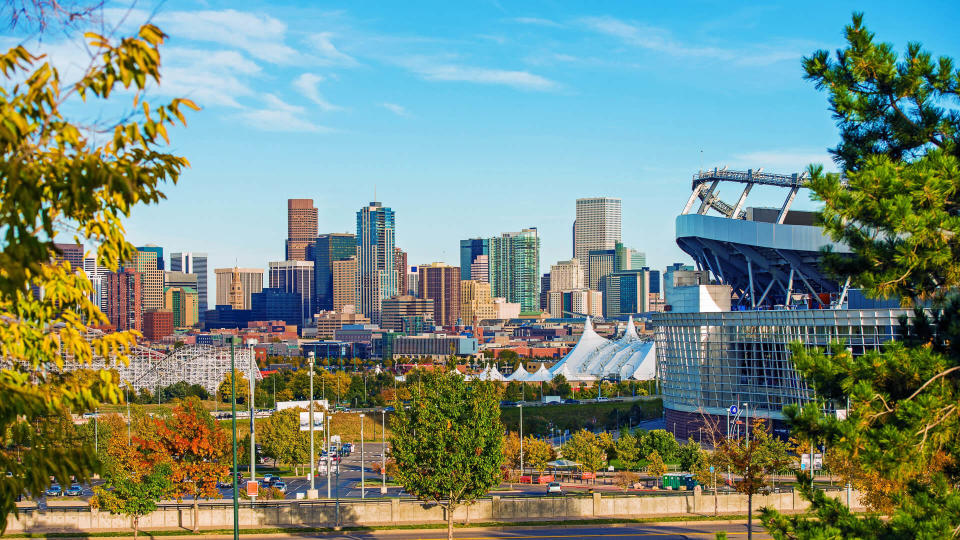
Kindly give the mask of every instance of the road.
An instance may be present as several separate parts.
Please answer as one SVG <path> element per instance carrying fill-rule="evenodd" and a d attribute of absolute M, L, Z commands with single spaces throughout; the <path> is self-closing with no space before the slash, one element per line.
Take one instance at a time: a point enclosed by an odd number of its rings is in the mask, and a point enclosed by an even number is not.
<path fill-rule="evenodd" d="M 568 527 L 506 527 L 494 529 L 454 529 L 455 538 L 461 540 L 483 540 L 520 539 L 529 540 L 544 539 L 611 540 L 631 538 L 653 538 L 665 540 L 678 539 L 705 539 L 714 538 L 716 532 L 726 532 L 730 538 L 747 538 L 746 525 L 737 523 L 715 523 L 706 522 L 691 524 L 630 524 L 580 525 Z M 297 534 L 301 538 L 319 538 L 335 540 L 429 540 L 446 538 L 446 529 L 407 531 L 391 530 L 367 532 L 347 532 L 342 534 L 320 533 Z M 755 521 L 754 538 L 759 540 L 772 538 Z M 243 535 L 245 539 L 267 539 L 276 540 L 277 536 L 251 536 Z"/>

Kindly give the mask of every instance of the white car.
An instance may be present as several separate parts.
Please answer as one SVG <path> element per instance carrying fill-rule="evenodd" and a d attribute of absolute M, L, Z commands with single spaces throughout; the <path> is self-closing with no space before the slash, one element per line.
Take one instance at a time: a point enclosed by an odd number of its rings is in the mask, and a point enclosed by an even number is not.
<path fill-rule="evenodd" d="M 550 482 L 548 485 L 548 493 L 562 493 L 562 489 L 560 483 L 556 482 Z"/>

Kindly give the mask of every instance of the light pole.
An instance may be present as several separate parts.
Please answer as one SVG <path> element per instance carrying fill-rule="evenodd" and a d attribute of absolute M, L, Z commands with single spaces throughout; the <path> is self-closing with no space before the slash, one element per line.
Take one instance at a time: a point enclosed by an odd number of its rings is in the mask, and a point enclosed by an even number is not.
<path fill-rule="evenodd" d="M 254 359 L 255 355 L 253 347 L 257 344 L 257 339 L 251 338 L 246 340 L 246 344 L 250 355 L 249 362 L 249 387 L 248 408 L 250 416 L 250 481 L 256 481 L 255 471 L 256 455 L 255 432 L 255 411 L 254 407 L 255 401 L 254 397 L 255 387 L 254 388 L 255 378 L 254 374 L 255 364 Z M 255 495 L 250 498 L 255 501 Z"/>
<path fill-rule="evenodd" d="M 744 403 L 745 431 L 746 444 L 749 448 L 750 437 L 749 439 L 749 403 Z"/>
<path fill-rule="evenodd" d="M 236 382 L 235 351 L 235 341 L 231 335 L 230 343 L 231 365 L 231 394 L 232 416 L 232 436 L 233 458 L 232 476 L 233 496 L 233 510 L 234 528 L 233 532 L 234 540 L 239 540 L 239 519 L 238 480 L 237 476 L 238 472 L 237 428 L 236 409 Z"/>
<path fill-rule="evenodd" d="M 519 433 L 520 443 L 520 474 L 522 477 L 524 468 L 523 455 L 523 425 L 522 423 L 523 419 L 522 408 L 523 410 L 522 403 L 519 407 L 520 411 Z"/>
<path fill-rule="evenodd" d="M 386 494 L 386 484 L 385 455 L 386 451 L 385 436 L 385 409 L 381 410 L 382 416 L 382 424 L 381 428 L 382 440 L 382 458 L 381 471 L 382 481 L 381 494 Z"/>
<path fill-rule="evenodd" d="M 315 488 L 315 460 L 314 431 L 314 404 L 313 385 L 315 354 L 311 350 L 308 354 L 310 374 L 309 372 L 310 388 L 309 417 L 310 449 L 310 487 L 308 491 L 307 498 L 313 499 L 317 497 L 317 491 Z"/>
<path fill-rule="evenodd" d="M 359 416 L 361 425 L 360 435 L 361 433 L 360 445 L 361 471 L 361 499 L 365 499 L 365 472 L 364 449 L 364 434 L 365 414 L 360 412 Z"/>
<path fill-rule="evenodd" d="M 99 414 L 98 413 L 98 409 L 95 409 L 94 414 L 95 437 L 95 453 L 98 453 L 98 418 Z"/>
<path fill-rule="evenodd" d="M 326 438 L 326 460 L 327 482 L 327 499 L 331 499 L 331 463 L 330 430 L 332 419 L 328 408 L 328 415 L 327 413 L 325 434 Z"/>
<path fill-rule="evenodd" d="M 128 439 L 128 445 L 132 444 L 131 443 L 131 419 L 130 404 L 127 390 L 128 391 L 129 387 L 125 387 L 125 399 L 127 407 Z"/>

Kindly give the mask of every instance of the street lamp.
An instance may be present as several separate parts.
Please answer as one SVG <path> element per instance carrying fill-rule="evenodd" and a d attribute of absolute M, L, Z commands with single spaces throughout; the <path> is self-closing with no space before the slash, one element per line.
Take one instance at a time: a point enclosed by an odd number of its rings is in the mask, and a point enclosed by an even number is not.
<path fill-rule="evenodd" d="M 315 460 L 314 431 L 314 404 L 313 385 L 315 353 L 311 350 L 308 354 L 310 374 L 309 372 L 310 388 L 309 417 L 310 449 L 310 487 L 307 494 L 307 498 L 313 499 L 317 498 L 317 491 L 315 488 Z"/>
<path fill-rule="evenodd" d="M 382 440 L 382 458 L 381 471 L 382 481 L 381 494 L 386 494 L 386 484 L 385 455 L 386 451 L 385 436 L 385 409 L 381 410 L 382 416 L 382 424 L 381 428 Z"/>
<path fill-rule="evenodd" d="M 523 457 L 523 425 L 522 423 L 523 419 L 522 410 L 523 408 L 521 403 L 519 407 L 520 411 L 519 433 L 520 443 L 520 474 L 522 477 L 524 468 Z"/>
<path fill-rule="evenodd" d="M 361 499 L 365 499 L 365 473 L 364 450 L 364 434 L 365 414 L 360 412 L 359 416 L 361 425 L 360 435 L 361 434 L 360 444 L 361 470 Z"/>
<path fill-rule="evenodd" d="M 236 390 L 235 341 L 232 335 L 230 341 L 231 375 L 231 394 L 232 416 L 232 435 L 233 457 L 232 477 L 233 493 L 233 511 L 234 525 L 233 534 L 234 540 L 239 540 L 239 523 L 238 474 L 237 426 L 236 409 Z"/>
<path fill-rule="evenodd" d="M 331 441 L 330 428 L 331 430 L 332 416 L 328 408 L 325 425 L 326 449 L 326 460 L 327 482 L 327 499 L 331 499 L 331 447 L 330 443 Z"/>
<path fill-rule="evenodd" d="M 255 434 L 255 423 L 254 394 L 255 390 L 254 386 L 255 380 L 254 370 L 256 366 L 254 360 L 255 355 L 253 347 L 259 342 L 254 338 L 246 339 L 246 344 L 250 355 L 249 362 L 249 391 L 248 406 L 250 417 L 250 481 L 256 481 L 255 472 L 256 453 Z M 250 499 L 255 500 L 255 495 Z"/>

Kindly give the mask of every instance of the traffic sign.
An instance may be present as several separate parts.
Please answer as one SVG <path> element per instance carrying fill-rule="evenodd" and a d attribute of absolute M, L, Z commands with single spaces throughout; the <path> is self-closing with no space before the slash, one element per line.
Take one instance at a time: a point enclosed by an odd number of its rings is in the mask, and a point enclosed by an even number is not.
<path fill-rule="evenodd" d="M 256 497 L 258 493 L 259 483 L 255 481 L 248 481 L 246 485 L 247 495 L 250 497 Z"/>
<path fill-rule="evenodd" d="M 711 474 L 712 473 L 715 471 L 715 467 L 711 465 L 709 470 L 710 470 Z"/>
<path fill-rule="evenodd" d="M 732 405 L 729 409 L 729 413 L 732 415 L 736 415 L 738 412 L 738 408 L 736 405 Z"/>

